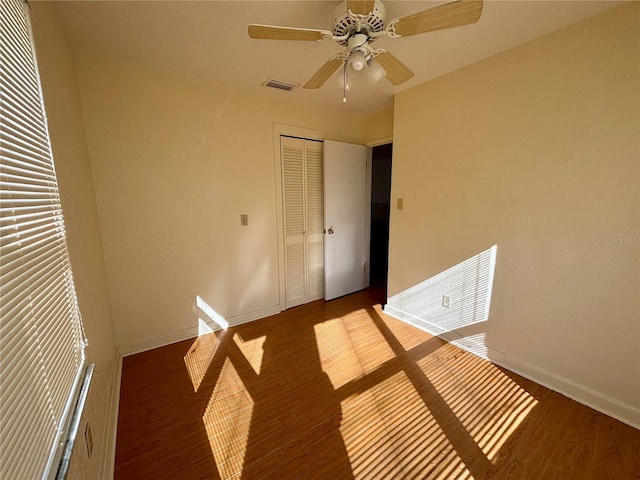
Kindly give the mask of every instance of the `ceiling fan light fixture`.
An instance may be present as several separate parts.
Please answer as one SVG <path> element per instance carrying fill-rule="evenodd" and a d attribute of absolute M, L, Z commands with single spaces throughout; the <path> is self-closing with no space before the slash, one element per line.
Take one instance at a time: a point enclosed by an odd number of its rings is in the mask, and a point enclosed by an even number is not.
<path fill-rule="evenodd" d="M 349 61 L 349 65 L 354 71 L 359 72 L 367 67 L 367 60 L 365 54 L 361 50 L 357 50 L 351 54 Z"/>
<path fill-rule="evenodd" d="M 302 87 L 306 89 L 319 89 L 336 70 L 342 67 L 341 81 L 343 90 L 343 101 L 346 101 L 346 94 L 350 81 L 365 78 L 371 86 L 384 77 L 395 87 L 413 78 L 414 72 L 391 53 L 384 49 L 372 49 L 370 44 L 380 37 L 399 38 L 472 24 L 479 20 L 483 9 L 483 0 L 451 0 L 437 6 L 386 21 L 385 8 L 381 0 L 344 0 L 336 8 L 333 31 L 318 29 L 252 24 L 248 27 L 249 37 L 257 39 L 310 41 L 333 40 L 346 48 L 343 52 L 330 58 Z"/>
<path fill-rule="evenodd" d="M 374 59 L 370 59 L 367 64 L 367 80 L 370 86 L 377 84 L 380 80 L 386 76 L 386 73 L 382 66 Z"/>
<path fill-rule="evenodd" d="M 366 63 L 365 61 L 365 65 L 362 69 L 358 70 L 354 69 L 352 65 L 349 64 L 347 69 L 349 78 L 351 79 L 358 80 L 366 76 L 367 72 L 366 67 Z"/>

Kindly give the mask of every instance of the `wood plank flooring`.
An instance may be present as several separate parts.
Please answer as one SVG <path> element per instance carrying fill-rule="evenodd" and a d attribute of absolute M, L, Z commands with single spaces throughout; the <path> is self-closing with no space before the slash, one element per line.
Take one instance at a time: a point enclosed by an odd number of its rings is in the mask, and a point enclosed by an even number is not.
<path fill-rule="evenodd" d="M 640 431 L 601 414 L 381 313 L 377 292 L 367 290 L 329 302 L 319 301 L 259 321 L 125 358 L 123 364 L 117 443 L 115 479 L 545 479 L 615 480 L 640 479 Z"/>

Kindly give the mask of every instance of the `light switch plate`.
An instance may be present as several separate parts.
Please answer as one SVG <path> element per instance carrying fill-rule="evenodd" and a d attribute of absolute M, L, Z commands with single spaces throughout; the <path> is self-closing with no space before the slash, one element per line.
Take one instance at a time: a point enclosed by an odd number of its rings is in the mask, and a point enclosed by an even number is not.
<path fill-rule="evenodd" d="M 397 209 L 398 210 L 403 210 L 403 198 L 398 198 L 396 203 Z"/>
<path fill-rule="evenodd" d="M 241 214 L 240 217 L 240 222 L 241 226 L 248 226 L 248 215 L 246 214 Z"/>

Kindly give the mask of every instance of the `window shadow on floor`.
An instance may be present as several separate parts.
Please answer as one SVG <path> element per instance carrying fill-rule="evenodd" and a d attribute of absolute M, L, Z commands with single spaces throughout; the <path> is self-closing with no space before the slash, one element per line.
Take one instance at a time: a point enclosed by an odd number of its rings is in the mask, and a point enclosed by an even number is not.
<path fill-rule="evenodd" d="M 321 301 L 288 310 L 282 314 L 124 359 L 115 478 L 239 478 L 243 479 L 272 478 L 337 479 L 376 478 L 532 478 L 595 478 L 595 472 L 633 475 L 633 449 L 624 454 L 615 446 L 624 441 L 640 447 L 640 437 L 623 428 L 612 435 L 611 419 L 417 329 L 381 313 L 380 292 L 372 289 L 329 302 Z M 595 441 L 602 443 L 603 430 L 615 450 L 588 451 Z M 563 423 L 562 415 L 569 415 L 570 423 Z M 565 464 L 564 458 L 574 459 L 570 467 Z"/>

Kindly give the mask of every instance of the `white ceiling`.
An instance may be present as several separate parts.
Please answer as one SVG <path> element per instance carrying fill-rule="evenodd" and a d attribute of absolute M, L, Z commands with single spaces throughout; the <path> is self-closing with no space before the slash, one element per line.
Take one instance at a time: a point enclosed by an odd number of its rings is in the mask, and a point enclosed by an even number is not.
<path fill-rule="evenodd" d="M 253 40 L 248 37 L 247 24 L 252 23 L 325 29 L 331 30 L 334 11 L 341 2 L 300 0 L 278 1 L 265 0 L 257 1 L 236 0 L 232 1 L 82 1 L 60 2 L 56 4 L 59 16 L 75 48 L 97 51 L 110 56 L 193 77 L 232 84 L 239 88 L 256 90 L 266 95 L 297 98 L 301 102 L 315 103 L 360 114 L 369 114 L 391 106 L 394 93 L 439 76 L 599 13 L 622 3 L 614 1 L 564 1 L 486 0 L 481 18 L 476 24 L 399 39 L 380 38 L 373 46 L 388 49 L 415 72 L 415 78 L 395 88 L 386 79 L 373 87 L 363 84 L 354 85 L 346 104 L 342 104 L 342 90 L 333 76 L 318 90 L 295 89 L 289 93 L 260 86 L 269 76 L 303 85 L 328 58 L 342 51 L 342 47 L 330 40 L 321 42 Z M 420 11 L 445 2 L 386 0 L 387 20 Z"/>

